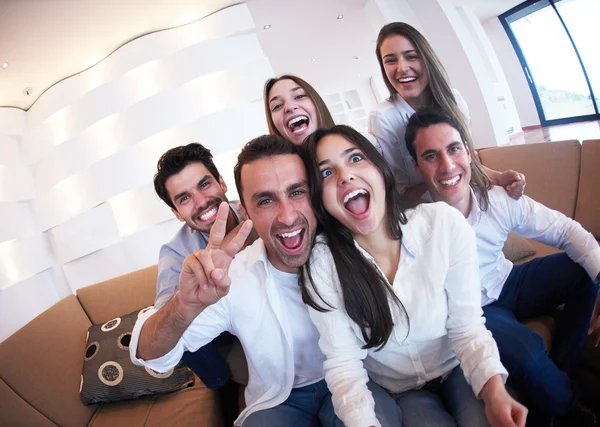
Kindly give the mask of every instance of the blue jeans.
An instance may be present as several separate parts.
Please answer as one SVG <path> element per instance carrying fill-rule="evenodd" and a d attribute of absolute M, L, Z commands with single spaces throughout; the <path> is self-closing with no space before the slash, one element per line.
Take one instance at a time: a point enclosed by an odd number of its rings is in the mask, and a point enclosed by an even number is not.
<path fill-rule="evenodd" d="M 192 370 L 209 389 L 217 390 L 227 383 L 231 378 L 231 373 L 228 364 L 218 351 L 217 346 L 230 343 L 236 338 L 228 332 L 223 333 L 206 345 L 202 347 L 195 352 L 184 352 L 182 359 L 186 366 Z"/>
<path fill-rule="evenodd" d="M 255 412 L 244 420 L 243 427 L 344 427 L 344 425 L 335 414 L 331 396 L 324 379 L 314 384 L 304 387 L 293 389 L 286 401 L 276 407 Z M 371 381 L 368 386 L 372 393 L 375 401 L 375 411 L 378 419 L 383 427 L 402 427 L 402 415 L 400 409 L 390 397 L 386 391 Z"/>
<path fill-rule="evenodd" d="M 524 264 L 514 266 L 497 301 L 483 308 L 487 328 L 491 331 L 497 343 L 502 361 L 509 374 L 509 382 L 533 409 L 554 416 L 562 416 L 577 402 L 579 394 L 570 377 L 577 365 L 586 339 L 598 289 L 582 267 L 575 263 L 564 252 L 532 260 Z M 542 337 L 519 322 L 541 315 L 552 314 L 560 304 L 564 304 L 564 309 L 557 325 L 550 354 L 547 353 Z"/>
<path fill-rule="evenodd" d="M 420 390 L 411 390 L 397 394 L 391 394 L 402 410 L 404 427 L 464 427 L 489 427 L 485 412 L 484 403 L 475 396 L 471 387 L 467 382 L 460 366 L 457 366 L 445 380 L 434 385 L 430 382 Z"/>

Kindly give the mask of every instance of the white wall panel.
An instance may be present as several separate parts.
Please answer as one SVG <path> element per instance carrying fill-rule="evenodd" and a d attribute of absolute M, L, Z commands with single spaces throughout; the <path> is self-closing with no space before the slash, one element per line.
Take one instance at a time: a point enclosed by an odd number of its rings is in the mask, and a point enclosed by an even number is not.
<path fill-rule="evenodd" d="M 14 166 L 4 166 L 0 165 L 0 201 L 10 201 L 12 202 L 30 200 L 35 197 L 35 188 L 33 175 L 30 168 L 22 164 Z"/>
<path fill-rule="evenodd" d="M 4 107 L 0 109 L 0 133 L 3 135 L 8 135 L 19 136 L 24 133 L 25 126 L 27 119 L 27 113 L 24 111 L 17 108 L 12 108 Z"/>
<path fill-rule="evenodd" d="M 5 165 L 9 166 L 21 163 L 22 161 L 19 137 L 0 134 L 0 165 Z"/>
<path fill-rule="evenodd" d="M 168 56 L 181 49 L 205 40 L 221 38 L 253 29 L 254 23 L 246 5 L 242 4 L 224 10 L 191 24 L 170 30 L 154 33 L 135 40 L 122 47 L 97 65 L 54 86 L 41 96 L 28 112 L 29 120 L 32 126 L 36 126 L 61 109 L 74 103 L 86 93 L 101 85 L 116 79 L 140 65 L 162 57 Z"/>
<path fill-rule="evenodd" d="M 125 237 L 154 226 L 159 223 L 173 219 L 174 215 L 169 207 L 156 195 L 153 184 L 151 183 L 131 190 L 114 197 L 109 200 L 109 204 L 113 211 L 114 216 L 121 236 Z"/>
<path fill-rule="evenodd" d="M 53 266 L 53 260 L 52 249 L 45 233 L 29 237 L 5 242 L 0 244 L 0 271 L 2 275 L 0 278 L 0 290 L 31 277 Z"/>
<path fill-rule="evenodd" d="M 31 208 L 30 202 L 0 202 L 0 243 L 25 237 L 33 236 L 38 231 Z"/>
<path fill-rule="evenodd" d="M 38 315 L 59 301 L 59 297 L 54 289 L 53 282 L 53 278 L 51 270 L 46 270 L 17 284 L 6 289 L 0 290 L 0 342 L 2 341 Z"/>
<path fill-rule="evenodd" d="M 140 232 L 126 238 L 114 245 L 68 263 L 63 266 L 64 271 L 73 292 L 80 288 L 150 266 L 157 263 L 160 246 L 169 241 L 181 226 L 179 221 L 173 219 L 150 229 Z"/>
<path fill-rule="evenodd" d="M 70 220 L 51 229 L 49 233 L 52 239 L 56 253 L 57 258 L 60 263 L 65 263 L 86 255 L 113 244 L 120 240 L 120 233 L 110 205 L 106 203 L 89 210 Z"/>

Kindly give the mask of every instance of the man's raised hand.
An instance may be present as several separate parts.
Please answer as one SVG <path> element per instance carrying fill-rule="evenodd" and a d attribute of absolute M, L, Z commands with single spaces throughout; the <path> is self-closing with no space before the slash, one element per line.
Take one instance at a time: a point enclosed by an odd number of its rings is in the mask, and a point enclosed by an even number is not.
<path fill-rule="evenodd" d="M 211 229 L 208 245 L 205 249 L 194 252 L 186 257 L 183 263 L 179 281 L 178 299 L 186 308 L 198 314 L 205 308 L 217 302 L 228 293 L 231 282 L 228 274 L 228 270 L 233 258 L 242 248 L 252 228 L 252 222 L 248 219 L 239 229 L 232 231 L 235 235 L 226 237 L 226 228 L 229 211 L 229 205 L 224 201 L 219 207 L 216 219 Z"/>

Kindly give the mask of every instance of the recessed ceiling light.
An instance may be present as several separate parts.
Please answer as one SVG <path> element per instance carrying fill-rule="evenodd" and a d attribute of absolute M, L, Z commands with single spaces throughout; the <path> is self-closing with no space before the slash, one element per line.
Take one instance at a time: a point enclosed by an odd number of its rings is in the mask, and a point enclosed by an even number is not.
<path fill-rule="evenodd" d="M 353 56 L 353 59 L 358 60 L 359 59 L 358 56 Z"/>
<path fill-rule="evenodd" d="M 314 58 L 310 61 L 315 62 L 316 62 L 316 59 Z"/>
<path fill-rule="evenodd" d="M 337 18 L 338 20 L 343 19 L 344 16 L 342 15 L 338 15 Z"/>
<path fill-rule="evenodd" d="M 264 26 L 263 29 L 267 30 L 271 28 L 271 26 L 272 25 L 268 24 Z"/>
<path fill-rule="evenodd" d="M 8 62 L 4 62 L 2 65 L 3 70 L 4 69 L 8 68 L 10 64 Z"/>

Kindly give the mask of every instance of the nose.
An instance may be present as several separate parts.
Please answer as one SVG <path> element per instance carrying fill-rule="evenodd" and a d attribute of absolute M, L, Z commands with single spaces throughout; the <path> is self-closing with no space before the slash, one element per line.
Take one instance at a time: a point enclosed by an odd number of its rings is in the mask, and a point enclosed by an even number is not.
<path fill-rule="evenodd" d="M 404 72 L 408 71 L 409 67 L 408 62 L 401 58 L 399 58 L 397 62 L 397 72 L 401 73 Z"/>
<path fill-rule="evenodd" d="M 455 166 L 455 164 L 451 156 L 450 156 L 446 154 L 442 154 L 440 162 L 440 166 L 441 172 L 445 173 L 452 172 Z"/>
<path fill-rule="evenodd" d="M 289 101 L 285 101 L 284 107 L 284 111 L 287 112 L 291 112 L 298 108 L 297 107 L 295 103 L 291 100 Z"/>
<path fill-rule="evenodd" d="M 192 200 L 194 204 L 194 209 L 197 209 L 203 206 L 203 205 L 206 201 L 206 198 L 201 193 L 197 191 L 193 191 L 192 194 Z"/>
<path fill-rule="evenodd" d="M 295 222 L 297 217 L 293 203 L 288 199 L 280 201 L 279 206 L 278 216 L 277 218 L 280 223 L 285 225 L 290 226 Z"/>
<path fill-rule="evenodd" d="M 337 171 L 339 178 L 337 183 L 341 186 L 346 185 L 348 184 L 355 179 L 353 175 L 349 170 L 344 168 Z"/>

